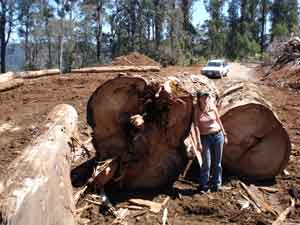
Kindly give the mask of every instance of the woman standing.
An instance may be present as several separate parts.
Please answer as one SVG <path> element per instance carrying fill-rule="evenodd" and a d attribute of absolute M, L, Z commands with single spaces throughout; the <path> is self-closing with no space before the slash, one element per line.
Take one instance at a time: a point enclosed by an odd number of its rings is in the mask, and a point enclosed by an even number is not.
<path fill-rule="evenodd" d="M 195 130 L 198 144 L 197 149 L 201 151 L 203 163 L 200 172 L 199 186 L 200 190 L 204 191 L 208 191 L 209 187 L 212 191 L 218 191 L 222 184 L 222 164 L 221 166 L 223 147 L 224 143 L 227 143 L 227 136 L 223 126 L 217 109 L 212 98 L 205 92 L 197 92 L 197 107 L 195 107 L 194 118 Z"/>

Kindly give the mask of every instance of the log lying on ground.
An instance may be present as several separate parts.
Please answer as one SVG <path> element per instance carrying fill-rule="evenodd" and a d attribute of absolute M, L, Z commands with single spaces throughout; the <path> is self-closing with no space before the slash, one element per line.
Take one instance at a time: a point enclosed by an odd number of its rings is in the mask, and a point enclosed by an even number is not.
<path fill-rule="evenodd" d="M 16 79 L 16 77 L 14 73 L 12 72 L 6 72 L 8 73 L 1 74 L 0 77 L 0 92 L 1 92 L 13 89 L 22 85 L 23 85 L 23 80 L 21 79 Z"/>
<path fill-rule="evenodd" d="M 58 75 L 60 73 L 59 69 L 49 69 L 47 70 L 31 71 L 29 71 L 19 72 L 18 75 L 19 76 L 25 79 L 29 79 L 42 77 L 45 76 Z"/>
<path fill-rule="evenodd" d="M 164 78 L 152 77 L 145 78 L 137 77 L 120 77 L 111 80 L 100 86 L 93 94 L 88 102 L 87 111 L 87 120 L 93 131 L 93 141 L 99 160 L 103 160 L 116 157 L 120 159 L 121 164 L 119 177 L 124 188 L 155 188 L 165 184 L 171 181 L 178 176 L 185 163 L 184 151 L 182 148 L 182 144 L 189 131 L 192 116 L 192 96 L 181 87 L 174 82 L 167 82 Z M 145 122 L 143 129 L 137 129 L 130 124 L 129 120 L 130 116 L 137 114 L 143 115 Z"/>
<path fill-rule="evenodd" d="M 111 73 L 124 72 L 159 72 L 161 67 L 157 66 L 103 66 L 101 67 L 91 67 L 78 69 L 74 69 L 73 68 L 72 73 L 106 73 L 113 72 Z M 29 71 L 19 72 L 18 75 L 23 78 L 26 79 L 39 78 L 39 77 L 55 75 L 59 75 L 60 73 L 59 69 L 49 69 L 49 70 Z"/>
<path fill-rule="evenodd" d="M 24 84 L 24 80 L 22 79 L 14 79 L 4 82 L 0 82 L 0 92 L 8 91 L 9 90 L 22 86 Z"/>
<path fill-rule="evenodd" d="M 272 178 L 280 173 L 284 169 L 288 162 L 291 149 L 289 137 L 281 122 L 273 111 L 269 103 L 267 102 L 254 84 L 248 84 L 240 82 L 229 82 L 224 88 L 220 98 L 219 106 L 221 118 L 228 135 L 229 142 L 224 149 L 223 162 L 225 167 L 236 174 L 250 177 L 256 179 L 263 179 Z"/>
<path fill-rule="evenodd" d="M 10 81 L 16 78 L 14 73 L 12 72 L 6 72 L 8 73 L 0 74 L 0 84 L 4 82 Z"/>
<path fill-rule="evenodd" d="M 77 69 L 73 69 L 72 72 L 73 73 L 106 73 L 113 72 L 111 73 L 118 72 L 158 72 L 160 71 L 160 67 L 158 66 L 105 66 L 101 67 L 94 67 Z"/>
<path fill-rule="evenodd" d="M 14 225 L 26 225 L 24 224 L 37 225 L 45 224 L 54 225 L 70 225 L 75 224 L 73 213 L 75 208 L 73 199 L 72 186 L 70 180 L 70 148 L 68 143 L 71 137 L 77 129 L 77 124 L 78 116 L 76 111 L 72 106 L 63 104 L 55 107 L 49 115 L 42 129 L 42 134 L 25 149 L 23 154 L 10 165 L 7 171 L 7 176 L 0 184 L 0 223 Z"/>

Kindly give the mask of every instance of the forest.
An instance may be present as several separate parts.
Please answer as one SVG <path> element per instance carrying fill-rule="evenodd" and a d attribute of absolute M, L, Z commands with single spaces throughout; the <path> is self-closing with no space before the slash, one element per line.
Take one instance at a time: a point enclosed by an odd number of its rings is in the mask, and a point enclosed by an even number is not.
<path fill-rule="evenodd" d="M 23 70 L 35 70 L 49 68 L 58 68 L 66 72 L 73 68 L 109 63 L 112 58 L 132 52 L 139 52 L 152 58 L 164 65 L 185 65 L 205 62 L 208 58 L 219 57 L 235 60 L 261 59 L 268 46 L 272 41 L 285 39 L 298 33 L 298 0 L 156 0 L 18 0 L 0 0 L 0 19 L 1 73 L 6 72 L 6 60 L 8 45 L 17 43 L 24 52 L 24 61 Z M 202 3 L 209 18 L 202 24 L 194 24 L 192 17 L 200 17 L 204 15 L 195 15 L 195 7 Z"/>

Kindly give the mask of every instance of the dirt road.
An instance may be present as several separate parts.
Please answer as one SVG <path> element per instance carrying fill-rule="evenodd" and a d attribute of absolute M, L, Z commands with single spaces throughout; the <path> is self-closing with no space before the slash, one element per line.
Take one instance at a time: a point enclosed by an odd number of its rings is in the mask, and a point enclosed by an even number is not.
<path fill-rule="evenodd" d="M 257 78 L 255 74 L 255 70 L 254 70 L 257 65 L 258 64 L 248 64 L 234 63 L 230 63 L 230 71 L 228 75 L 229 80 L 230 79 L 246 80 L 257 80 Z"/>

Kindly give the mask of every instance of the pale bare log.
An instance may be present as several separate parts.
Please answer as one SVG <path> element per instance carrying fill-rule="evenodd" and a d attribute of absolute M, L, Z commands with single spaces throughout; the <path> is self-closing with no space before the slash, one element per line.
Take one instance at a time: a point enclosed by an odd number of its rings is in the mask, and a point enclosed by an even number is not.
<path fill-rule="evenodd" d="M 11 79 L 13 80 L 9 80 L 4 82 L 0 82 L 0 92 L 8 91 L 9 90 L 14 89 L 23 85 L 24 84 L 24 80 L 22 79 Z"/>
<path fill-rule="evenodd" d="M 27 224 L 36 225 L 46 224 L 53 225 L 70 225 L 75 224 L 73 216 L 75 209 L 73 197 L 72 187 L 70 179 L 70 170 L 71 152 L 69 144 L 70 139 L 77 129 L 77 124 L 78 116 L 76 110 L 70 105 L 63 104 L 55 107 L 50 113 L 41 130 L 42 134 L 36 139 L 25 149 L 23 154 L 12 163 L 7 170 L 7 175 L 0 184 L 0 224 L 21 225 Z"/>

